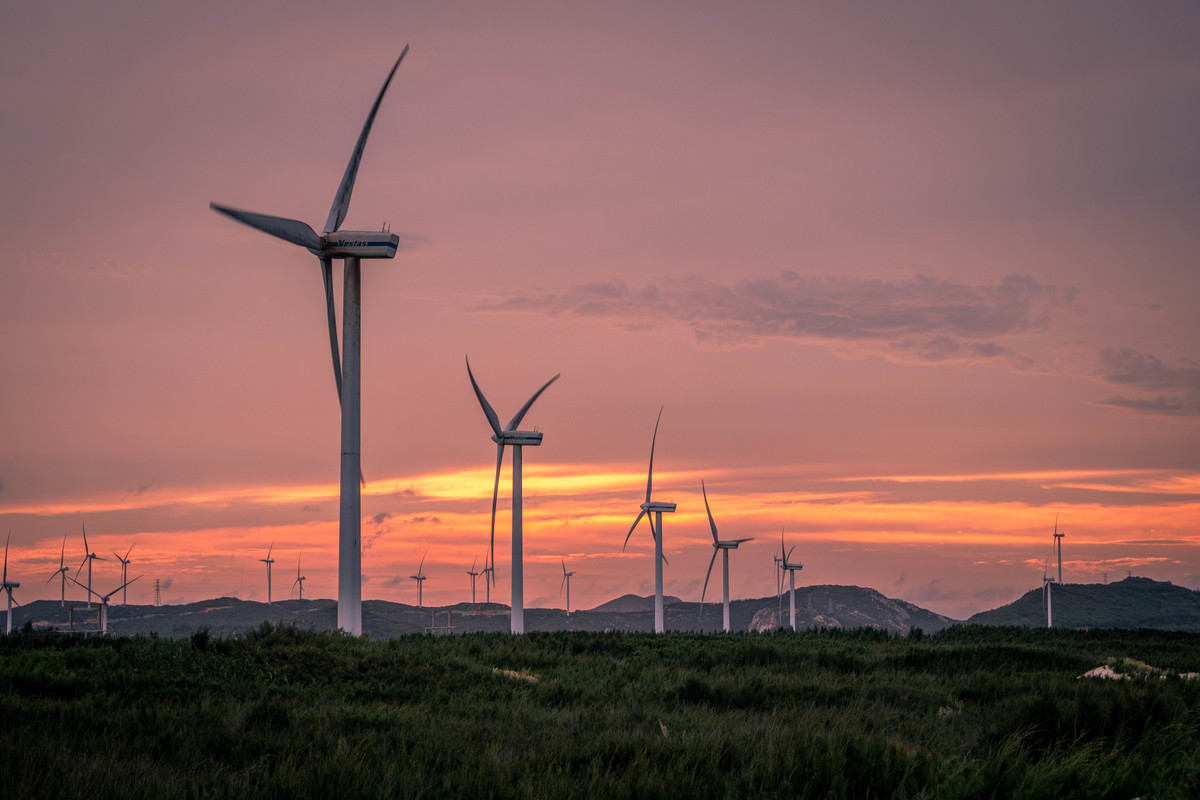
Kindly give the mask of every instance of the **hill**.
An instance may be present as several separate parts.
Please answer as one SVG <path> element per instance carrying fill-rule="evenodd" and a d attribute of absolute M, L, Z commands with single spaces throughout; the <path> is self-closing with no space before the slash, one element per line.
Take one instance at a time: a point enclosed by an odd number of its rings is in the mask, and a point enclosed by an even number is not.
<path fill-rule="evenodd" d="M 216 636 L 230 636 L 258 628 L 263 622 L 290 625 L 302 630 L 328 630 L 336 627 L 336 602 L 330 599 L 286 600 L 268 604 L 226 597 L 188 604 L 160 606 L 109 606 L 109 631 L 114 634 L 185 638 L 204 627 Z M 956 622 L 902 600 L 888 598 L 873 589 L 845 586 L 812 586 L 797 590 L 797 628 L 846 628 L 869 627 L 904 635 L 915 626 L 932 633 Z M 508 606 L 496 603 L 463 603 L 433 608 L 371 599 L 363 602 L 363 630 L 376 640 L 418 633 L 504 632 L 510 629 Z M 591 609 L 567 614 L 561 609 L 526 609 L 526 631 L 648 631 L 653 629 L 653 597 L 625 595 Z M 14 609 L 14 626 L 90 632 L 97 630 L 97 608 L 78 603 L 61 604 L 42 600 Z M 767 630 L 789 623 L 787 595 L 731 601 L 731 628 L 736 631 Z M 722 616 L 720 602 L 701 604 L 665 597 L 665 623 L 667 630 L 714 632 L 721 630 Z"/>
<path fill-rule="evenodd" d="M 1171 583 L 1136 577 L 1132 577 L 1109 584 L 1072 584 L 1054 585 L 1051 591 L 1053 627 L 1074 628 L 1143 628 L 1200 632 L 1200 593 Z M 992 625 L 1046 626 L 1046 614 L 1042 589 L 1034 589 L 1010 604 L 971 616 L 967 623 Z"/>

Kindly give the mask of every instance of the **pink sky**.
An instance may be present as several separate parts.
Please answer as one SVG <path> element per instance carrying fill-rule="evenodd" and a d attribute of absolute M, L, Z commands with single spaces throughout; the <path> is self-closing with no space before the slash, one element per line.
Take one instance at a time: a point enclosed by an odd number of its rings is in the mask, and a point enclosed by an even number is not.
<path fill-rule="evenodd" d="M 799 583 L 862 584 L 960 618 L 1038 587 L 1056 514 L 1065 533 L 1064 574 L 1070 582 L 1143 575 L 1200 589 L 1200 150 L 1200 11 L 1186 5 L 925 3 L 905 6 L 691 3 L 256 4 L 210 3 L 184 10 L 147 3 L 65 3 L 14 7 L 0 30 L 0 227 L 5 243 L 0 311 L 0 530 L 13 530 L 9 569 L 22 584 L 18 601 L 58 595 L 49 578 L 66 535 L 68 562 L 82 559 L 81 521 L 101 554 L 134 545 L 130 601 L 149 602 L 156 577 L 173 603 L 226 594 L 265 600 L 261 559 L 274 541 L 277 596 L 303 550 L 306 596 L 335 596 L 339 427 L 319 273 L 312 256 L 210 212 L 209 200 L 321 224 L 371 100 L 405 42 L 413 46 L 378 113 L 345 228 L 393 227 L 406 247 L 394 261 L 365 264 L 363 341 L 364 597 L 416 602 L 411 576 L 424 552 L 427 605 L 469 600 L 468 566 L 486 547 L 494 446 L 467 379 L 463 354 L 504 420 L 549 376 L 563 373 L 526 418 L 546 439 L 526 454 L 526 605 L 562 606 L 560 556 L 575 570 L 571 604 L 585 608 L 626 592 L 652 592 L 652 547 L 645 527 L 620 551 L 642 498 L 651 430 L 662 404 L 655 495 L 680 505 L 665 525 L 667 593 L 697 600 L 712 549 L 699 490 L 703 478 L 723 537 L 758 537 L 730 557 L 734 596 L 769 596 L 780 527 L 806 566 Z M 498 518 L 498 599 L 508 601 L 508 514 Z M 116 559 L 96 566 L 97 586 L 119 583 Z"/>

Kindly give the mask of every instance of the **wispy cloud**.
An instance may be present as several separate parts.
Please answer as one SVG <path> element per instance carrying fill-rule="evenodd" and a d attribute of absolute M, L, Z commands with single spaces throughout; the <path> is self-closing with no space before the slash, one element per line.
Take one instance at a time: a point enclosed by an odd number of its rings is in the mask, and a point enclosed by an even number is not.
<path fill-rule="evenodd" d="M 1101 404 L 1148 413 L 1175 416 L 1200 416 L 1200 369 L 1190 365 L 1171 367 L 1155 356 L 1127 348 L 1102 349 L 1095 372 L 1107 382 L 1157 394 L 1152 397 L 1127 397 L 1122 395 L 1102 400 Z"/>
<path fill-rule="evenodd" d="M 992 361 L 1004 359 L 1015 366 L 1028 366 L 1028 360 L 1002 341 L 1008 336 L 1046 332 L 1059 310 L 1075 305 L 1076 289 L 1045 285 L 1028 276 L 1010 275 L 995 285 L 970 285 L 919 275 L 903 282 L 828 276 L 804 276 L 786 270 L 775 277 L 746 280 L 727 286 L 695 276 L 634 288 L 615 278 L 605 282 L 574 286 L 564 291 L 530 291 L 490 301 L 477 307 L 483 311 L 533 311 L 552 315 L 569 314 L 606 320 L 626 330 L 649 330 L 672 325 L 689 329 L 700 343 L 720 348 L 753 346 L 768 338 L 780 338 L 875 354 L 906 362 Z"/>

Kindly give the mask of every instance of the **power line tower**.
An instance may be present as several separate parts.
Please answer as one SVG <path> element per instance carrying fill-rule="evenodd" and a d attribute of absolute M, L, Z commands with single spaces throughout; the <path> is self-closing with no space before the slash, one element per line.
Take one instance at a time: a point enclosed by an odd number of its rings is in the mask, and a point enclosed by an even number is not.
<path fill-rule="evenodd" d="M 161 599 L 160 580 L 156 578 L 155 580 L 154 601 L 154 606 L 157 607 L 161 606 Z"/>

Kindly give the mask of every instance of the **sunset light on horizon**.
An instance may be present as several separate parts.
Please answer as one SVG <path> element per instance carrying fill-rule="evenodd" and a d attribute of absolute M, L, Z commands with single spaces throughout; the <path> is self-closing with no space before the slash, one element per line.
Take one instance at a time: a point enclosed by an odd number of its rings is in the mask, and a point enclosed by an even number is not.
<path fill-rule="evenodd" d="M 496 447 L 467 375 L 463 355 L 504 423 L 535 388 L 559 372 L 522 425 L 545 438 L 523 452 L 525 607 L 563 607 L 562 559 L 571 571 L 572 609 L 654 592 L 653 540 L 642 523 L 622 546 L 643 501 L 656 414 L 654 498 L 679 505 L 664 518 L 665 594 L 697 602 L 713 550 L 700 481 L 723 537 L 755 537 L 729 559 L 733 598 L 774 597 L 781 534 L 804 566 L 796 585 L 860 585 L 960 620 L 1040 588 L 1057 523 L 1066 583 L 1112 582 L 1133 574 L 1200 590 L 1200 112 L 1200 9 L 1105 3 L 883 6 L 713 3 L 409 6 L 358 0 L 339 6 L 350 30 L 332 30 L 321 3 L 163 7 L 123 1 L 12 8 L 0 33 L 0 225 L 6 244 L 0 307 L 0 531 L 13 535 L 7 563 L 19 603 L 59 598 L 59 555 L 76 574 L 85 524 L 98 586 L 114 588 L 131 545 L 129 603 L 181 603 L 221 597 L 266 601 L 265 553 L 272 547 L 275 599 L 287 596 L 302 558 L 305 599 L 338 596 L 339 426 L 320 272 L 313 256 L 209 211 L 210 200 L 320 224 L 378 84 L 407 42 L 412 45 L 376 118 L 347 220 L 364 230 L 392 230 L 402 242 L 394 260 L 363 262 L 362 597 L 415 604 L 422 557 L 426 607 L 470 601 L 469 569 L 487 555 Z M 511 452 L 499 479 L 494 602 L 509 603 Z M 333 276 L 341 316 L 341 262 Z"/>

